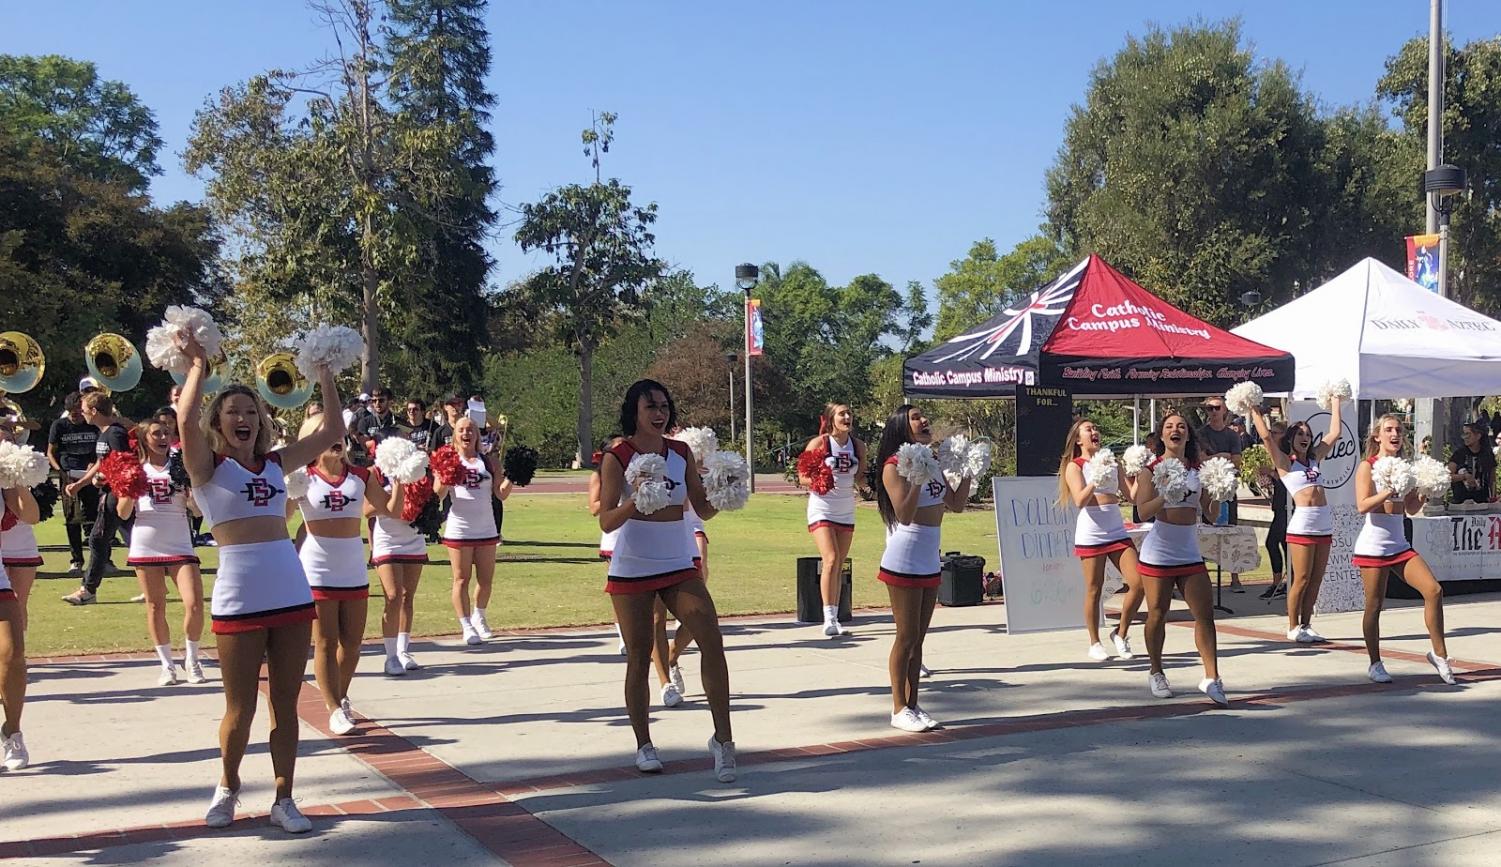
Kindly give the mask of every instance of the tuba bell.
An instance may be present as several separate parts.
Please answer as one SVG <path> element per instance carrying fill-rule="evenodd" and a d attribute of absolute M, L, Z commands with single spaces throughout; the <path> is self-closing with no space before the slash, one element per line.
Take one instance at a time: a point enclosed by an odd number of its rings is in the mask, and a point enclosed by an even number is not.
<path fill-rule="evenodd" d="M 127 391 L 139 384 L 143 371 L 141 356 L 128 339 L 116 333 L 102 333 L 90 340 L 84 350 L 86 365 L 90 374 L 110 393 Z"/>
<path fill-rule="evenodd" d="M 201 392 L 204 397 L 211 397 L 223 389 L 229 365 L 226 355 L 221 351 L 219 355 L 209 361 L 206 375 L 201 387 Z M 176 385 L 181 386 L 186 382 L 186 374 L 172 370 L 169 374 Z"/>
<path fill-rule="evenodd" d="M 255 382 L 258 393 L 270 405 L 279 409 L 290 410 L 301 408 L 311 397 L 314 385 L 298 370 L 292 353 L 278 352 L 264 358 L 255 368 Z"/>
<path fill-rule="evenodd" d="M 43 376 L 45 369 L 45 356 L 39 344 L 27 334 L 16 331 L 0 332 L 0 393 L 23 393 L 35 387 Z"/>

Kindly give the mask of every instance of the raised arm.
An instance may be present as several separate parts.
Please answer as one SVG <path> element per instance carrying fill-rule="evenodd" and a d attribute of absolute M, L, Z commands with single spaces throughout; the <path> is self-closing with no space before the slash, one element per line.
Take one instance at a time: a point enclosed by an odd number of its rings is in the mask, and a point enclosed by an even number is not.
<path fill-rule="evenodd" d="M 967 503 L 972 485 L 972 479 L 966 476 L 957 489 L 949 489 L 945 495 L 945 505 L 948 511 L 956 513 L 963 511 Z"/>
<path fill-rule="evenodd" d="M 177 415 L 182 458 L 193 487 L 201 487 L 209 483 L 214 471 L 214 455 L 201 421 L 201 404 L 203 382 L 207 375 L 208 360 L 205 352 L 195 339 L 189 337 L 183 349 L 191 362 L 175 408 Z"/>
<path fill-rule="evenodd" d="M 1313 457 L 1317 460 L 1322 460 L 1339 440 L 1342 432 L 1342 400 L 1335 396 L 1330 411 L 1330 421 L 1329 428 L 1325 435 L 1313 448 Z"/>
<path fill-rule="evenodd" d="M 347 431 L 341 411 L 324 411 L 317 416 L 318 424 L 308 436 L 279 449 L 283 467 L 305 466 L 316 460 L 321 453 L 345 437 Z M 336 407 L 341 405 L 333 372 L 325 367 L 320 367 L 317 372 L 321 397 L 326 407 Z M 269 425 L 270 418 L 262 421 Z"/>
<path fill-rule="evenodd" d="M 1255 427 L 1262 443 L 1271 457 L 1274 465 L 1279 471 L 1284 473 L 1290 471 L 1290 458 L 1282 451 L 1279 439 L 1273 436 L 1269 424 L 1261 407 L 1257 406 L 1252 409 L 1250 413 Z M 1339 431 L 1337 421 L 1332 430 Z"/>
<path fill-rule="evenodd" d="M 29 488 L 22 486 L 6 490 L 4 494 L 5 509 L 16 515 L 18 520 L 22 523 L 34 525 L 38 523 L 40 519 L 39 507 Z"/>
<path fill-rule="evenodd" d="M 1143 470 L 1137 477 L 1134 500 L 1139 516 L 1144 520 L 1153 520 L 1162 507 L 1164 502 L 1164 497 L 1158 493 L 1152 473 L 1148 470 Z"/>
<path fill-rule="evenodd" d="M 1368 513 L 1379 510 L 1390 497 L 1391 491 L 1376 491 L 1371 468 L 1369 463 L 1362 461 L 1357 468 L 1355 479 L 1357 504 L 1358 511 L 1362 513 Z"/>

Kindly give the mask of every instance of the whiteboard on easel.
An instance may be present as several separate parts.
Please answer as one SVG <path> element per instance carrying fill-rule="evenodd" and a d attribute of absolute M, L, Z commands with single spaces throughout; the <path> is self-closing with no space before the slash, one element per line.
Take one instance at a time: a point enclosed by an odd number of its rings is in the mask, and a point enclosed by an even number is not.
<path fill-rule="evenodd" d="M 994 477 L 992 481 L 1008 634 L 1082 628 L 1083 624 L 1083 578 L 1073 548 L 1074 509 L 1057 505 L 1058 481 L 1056 476 L 1037 477 Z"/>

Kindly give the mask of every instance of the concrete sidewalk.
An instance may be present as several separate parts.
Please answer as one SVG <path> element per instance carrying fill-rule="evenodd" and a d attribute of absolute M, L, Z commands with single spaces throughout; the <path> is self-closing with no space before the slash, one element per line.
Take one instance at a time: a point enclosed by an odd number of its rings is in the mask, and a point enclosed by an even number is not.
<path fill-rule="evenodd" d="M 1134 631 L 1138 660 L 1095 663 L 1085 658 L 1083 632 L 1007 637 L 1002 604 L 937 611 L 928 644 L 924 707 L 948 728 L 912 736 L 890 728 L 886 665 L 892 628 L 879 612 L 860 617 L 848 639 L 825 639 L 817 627 L 769 618 L 726 623 L 742 777 L 730 786 L 714 781 L 704 746 L 712 728 L 697 680 L 697 655 L 684 659 L 690 699 L 677 709 L 654 709 L 653 738 L 669 768 L 645 778 L 630 767 L 634 745 L 621 705 L 621 663 L 613 633 L 595 631 L 516 634 L 473 649 L 448 640 L 416 646 L 426 670 L 393 680 L 380 675 L 380 656 L 366 653 L 351 698 L 367 722 L 360 737 L 335 738 L 322 729 L 327 716 L 309 684 L 296 796 L 316 822 L 307 838 L 288 837 L 257 816 L 212 833 L 200 821 L 217 776 L 218 684 L 156 688 L 154 660 L 37 663 L 24 723 L 35 767 L 0 777 L 0 854 L 37 862 L 222 863 L 233 857 L 265 863 L 536 864 L 1069 864 L 1074 863 L 1491 864 L 1501 840 L 1501 679 L 1497 597 L 1459 597 L 1447 604 L 1451 656 L 1463 661 L 1460 686 L 1444 686 L 1420 656 L 1428 648 L 1420 609 L 1392 603 L 1384 618 L 1384 654 L 1395 685 L 1368 683 L 1357 614 L 1322 616 L 1316 623 L 1331 645 L 1291 645 L 1275 614 L 1220 621 L 1220 666 L 1233 706 L 1216 710 L 1195 689 L 1200 673 L 1186 621 L 1168 627 L 1168 674 L 1179 697 L 1157 701 L 1147 693 L 1143 641 Z M 244 812 L 264 814 L 272 800 L 263 711 L 244 770 Z"/>

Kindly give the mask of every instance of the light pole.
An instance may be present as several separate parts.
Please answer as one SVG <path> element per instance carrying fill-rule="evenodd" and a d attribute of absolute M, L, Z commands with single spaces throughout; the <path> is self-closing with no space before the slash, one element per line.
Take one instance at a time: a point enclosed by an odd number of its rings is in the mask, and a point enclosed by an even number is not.
<path fill-rule="evenodd" d="M 1427 170 L 1432 171 L 1438 169 L 1442 161 L 1442 119 L 1444 104 L 1444 78 L 1442 12 L 1442 0 L 1430 0 L 1429 63 L 1428 67 Z M 1420 398 L 1415 403 L 1415 443 L 1421 443 L 1424 437 L 1430 437 L 1440 455 L 1449 438 L 1448 403 L 1442 399 Z M 1439 231 L 1438 199 L 1429 193 L 1426 198 L 1426 233 L 1430 235 Z M 1442 295 L 1444 284 L 1443 243 L 1441 239 L 1440 265 L 1440 291 Z M 1427 176 L 1425 172 L 1423 187 L 1427 194 Z"/>
<path fill-rule="evenodd" d="M 1466 189 L 1467 175 L 1465 169 L 1449 164 L 1443 164 L 1426 171 L 1423 176 L 1423 187 L 1430 208 L 1437 216 L 1439 239 L 1438 276 L 1438 293 L 1440 297 L 1448 298 L 1447 269 L 1449 226 L 1453 207 L 1452 198 Z"/>
<path fill-rule="evenodd" d="M 758 281 L 759 269 L 754 264 L 744 263 L 736 266 L 735 272 L 736 285 L 744 292 L 745 310 L 745 433 L 746 459 L 750 474 L 749 483 L 749 490 L 754 493 L 753 422 L 753 404 L 751 370 L 751 353 L 754 337 L 752 332 L 751 313 L 751 293 Z"/>
<path fill-rule="evenodd" d="M 729 439 L 733 442 L 737 439 L 734 373 L 735 364 L 738 360 L 738 353 L 728 352 L 724 355 L 728 361 L 729 379 L 729 398 L 731 435 Z"/>

